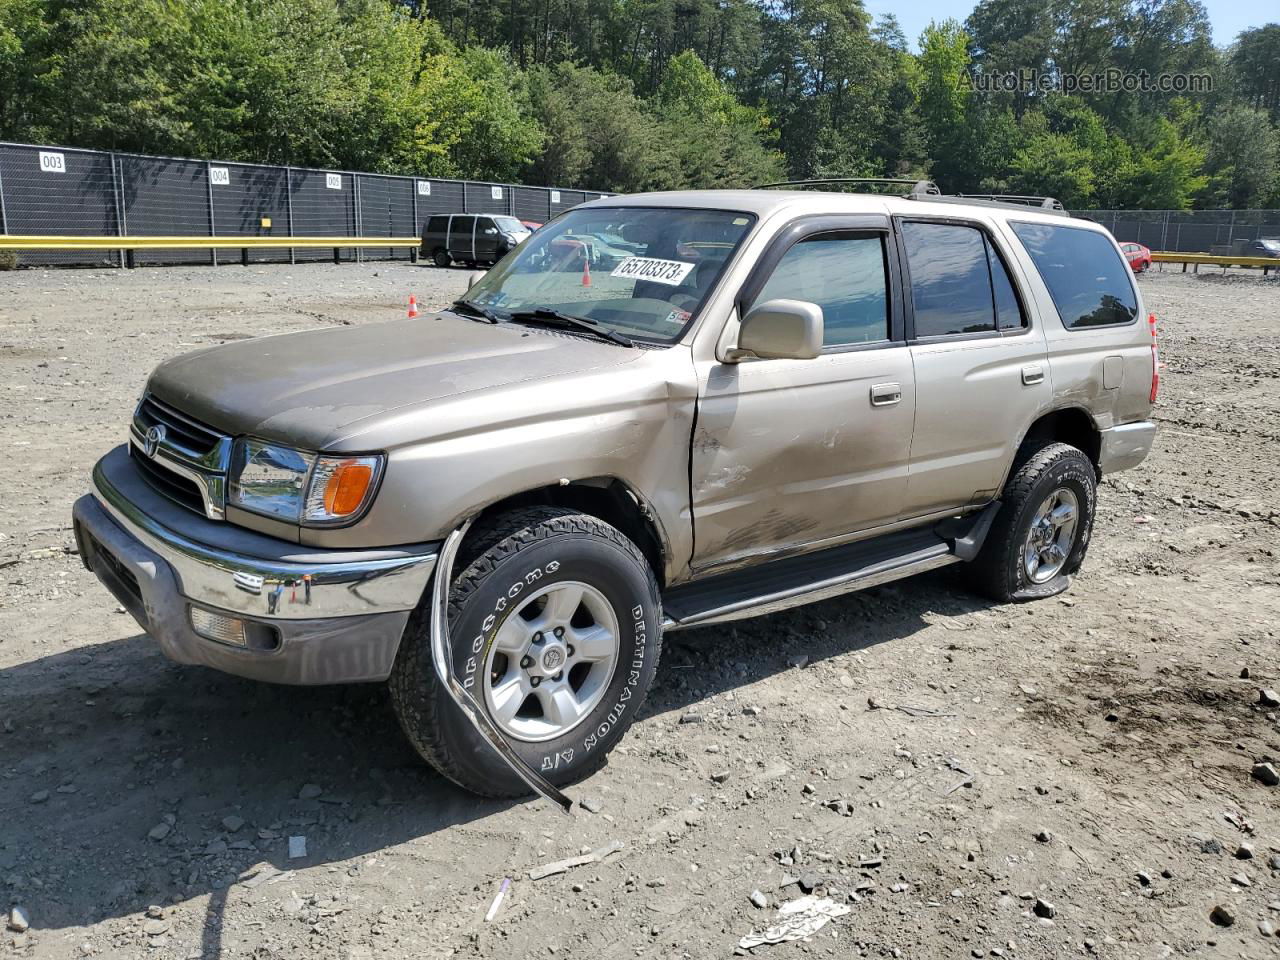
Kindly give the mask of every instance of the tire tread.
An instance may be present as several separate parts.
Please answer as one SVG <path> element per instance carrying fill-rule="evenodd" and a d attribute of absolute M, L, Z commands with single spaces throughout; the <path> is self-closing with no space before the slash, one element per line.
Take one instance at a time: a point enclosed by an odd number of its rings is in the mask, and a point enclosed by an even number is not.
<path fill-rule="evenodd" d="M 457 622 L 463 605 L 501 563 L 551 536 L 584 536 L 607 539 L 637 561 L 646 573 L 655 610 L 661 610 L 657 581 L 639 548 L 616 528 L 595 517 L 565 508 L 534 506 L 499 514 L 476 525 L 463 543 L 454 569 L 463 569 L 454 578 L 449 595 L 448 621 Z M 458 709 L 435 675 L 429 640 L 431 588 L 411 616 L 389 682 L 392 702 L 405 734 L 421 755 L 441 774 L 463 788 L 485 797 L 504 798 L 523 796 L 528 790 L 505 790 L 470 776 L 444 737 L 439 719 L 441 709 Z M 589 765 L 573 771 L 575 780 L 596 772 L 608 759 L 608 751 L 601 751 Z M 654 660 L 661 660 L 661 630 L 653 640 Z M 630 715 L 633 720 L 648 693 L 645 689 Z M 420 686 L 425 679 L 427 690 Z"/>
<path fill-rule="evenodd" d="M 1017 586 L 1009 582 L 1007 558 L 1011 552 L 1019 549 L 1020 545 L 1014 542 L 1021 517 L 1034 487 L 1046 471 L 1065 458 L 1080 458 L 1089 463 L 1087 455 L 1076 447 L 1066 443 L 1054 441 L 1046 444 L 1028 455 L 1022 454 L 1019 467 L 1007 483 L 1002 496 L 1002 507 L 995 519 L 980 553 L 971 566 L 970 575 L 975 587 L 991 598 L 1001 602 L 1010 602 Z M 1063 573 L 1074 573 L 1075 569 L 1064 569 Z"/>

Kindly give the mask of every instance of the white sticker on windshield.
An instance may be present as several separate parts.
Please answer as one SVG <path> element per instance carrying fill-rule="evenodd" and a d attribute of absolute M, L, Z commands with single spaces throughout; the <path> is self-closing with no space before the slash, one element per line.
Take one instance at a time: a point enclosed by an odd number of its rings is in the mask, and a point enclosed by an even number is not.
<path fill-rule="evenodd" d="M 694 263 L 642 257 L 626 257 L 612 272 L 612 276 L 627 279 L 646 280 L 674 286 L 679 285 L 683 282 L 695 265 Z"/>

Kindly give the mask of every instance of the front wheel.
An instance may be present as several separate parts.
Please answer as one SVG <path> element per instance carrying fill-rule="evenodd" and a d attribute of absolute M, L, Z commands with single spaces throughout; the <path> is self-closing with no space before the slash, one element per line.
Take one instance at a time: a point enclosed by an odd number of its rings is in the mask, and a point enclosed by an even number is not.
<path fill-rule="evenodd" d="M 1036 452 L 1020 466 L 1005 487 L 1001 507 L 971 571 L 977 588 L 1000 602 L 1032 600 L 1055 595 L 1068 589 L 1070 576 L 1081 567 L 1090 540 L 1096 501 L 1096 471 L 1090 459 L 1079 449 L 1064 443 L 1050 443 Z"/>
<path fill-rule="evenodd" d="M 635 717 L 655 674 L 660 651 L 660 603 L 656 581 L 641 551 L 618 530 L 596 518 L 564 509 L 535 507 L 504 514 L 472 533 L 464 545 L 450 594 L 449 620 L 456 675 L 523 759 L 555 785 L 571 783 L 597 770 Z M 529 789 L 472 726 L 437 679 L 431 658 L 428 604 L 426 600 L 409 622 L 390 680 L 391 700 L 404 730 L 419 753 L 449 779 L 480 795 L 507 797 L 524 795 Z"/>

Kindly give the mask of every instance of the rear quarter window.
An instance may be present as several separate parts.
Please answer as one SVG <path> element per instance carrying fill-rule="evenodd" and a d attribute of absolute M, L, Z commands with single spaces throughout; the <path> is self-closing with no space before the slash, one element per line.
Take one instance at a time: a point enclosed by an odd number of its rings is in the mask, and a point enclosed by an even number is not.
<path fill-rule="evenodd" d="M 1046 285 L 1065 327 L 1075 329 L 1132 323 L 1138 315 L 1137 301 L 1128 266 L 1105 235 L 1092 230 L 1054 224 L 1010 222 L 1010 225 L 1027 251 Z"/>

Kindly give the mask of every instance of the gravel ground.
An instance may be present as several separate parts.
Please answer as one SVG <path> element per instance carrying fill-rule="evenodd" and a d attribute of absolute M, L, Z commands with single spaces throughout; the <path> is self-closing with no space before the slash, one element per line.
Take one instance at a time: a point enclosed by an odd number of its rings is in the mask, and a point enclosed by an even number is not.
<path fill-rule="evenodd" d="M 1280 761 L 1276 707 L 1259 705 L 1259 689 L 1280 687 L 1277 477 L 1280 473 L 1280 283 L 1248 273 L 1148 274 L 1141 282 L 1161 322 L 1164 369 L 1158 446 L 1146 465 L 1105 482 L 1090 560 L 1067 596 L 1027 606 L 996 606 L 967 594 L 947 571 L 767 618 L 671 635 L 649 704 L 607 768 L 572 790 L 589 808 L 566 820 L 541 802 L 477 801 L 420 764 L 399 732 L 381 687 L 279 689 L 167 663 L 75 557 L 68 515 L 95 458 L 119 440 L 147 371 L 162 358 L 214 341 L 400 316 L 411 291 L 427 308 L 459 295 L 466 271 L 368 265 L 0 273 L 0 808 L 0 907 L 18 906 L 0 952 L 33 958 L 724 957 L 800 890 L 793 877 L 850 907 L 809 942 L 757 948 L 760 954 L 847 957 L 1277 957 L 1280 925 L 1280 790 L 1250 778 L 1255 761 Z M 531 868 L 618 840 L 625 848 L 606 860 L 533 882 Z M 483 918 L 504 876 L 514 880 L 494 923 Z M 306 836 L 306 858 L 288 859 L 288 837 Z"/>

